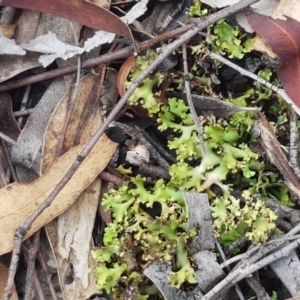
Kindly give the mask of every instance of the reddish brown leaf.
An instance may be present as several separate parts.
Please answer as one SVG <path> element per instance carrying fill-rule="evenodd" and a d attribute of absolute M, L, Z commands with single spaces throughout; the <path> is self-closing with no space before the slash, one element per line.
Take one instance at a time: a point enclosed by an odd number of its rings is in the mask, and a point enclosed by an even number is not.
<path fill-rule="evenodd" d="M 249 14 L 247 17 L 249 23 L 253 30 L 257 32 L 272 48 L 272 49 L 279 57 L 281 61 L 281 64 L 277 72 L 279 78 L 286 92 L 297 106 L 300 107 L 300 33 L 300 23 L 290 17 L 286 17 L 287 20 L 276 19 L 256 14 Z"/>
<path fill-rule="evenodd" d="M 92 3 L 81 0 L 11 0 L 0 0 L 0 5 L 32 10 L 34 10 L 59 16 L 66 19 L 75 21 L 86 26 L 99 30 L 102 30 L 115 33 L 133 40 L 131 32 L 128 26 L 115 15 L 109 11 Z"/>

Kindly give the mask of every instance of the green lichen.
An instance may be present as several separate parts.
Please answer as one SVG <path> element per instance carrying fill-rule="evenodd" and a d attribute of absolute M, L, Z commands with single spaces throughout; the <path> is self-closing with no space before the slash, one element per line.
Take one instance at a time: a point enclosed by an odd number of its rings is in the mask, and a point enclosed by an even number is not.
<path fill-rule="evenodd" d="M 202 3 L 199 1 L 195 1 L 194 6 L 193 4 L 190 8 L 190 12 L 189 13 L 191 17 L 202 17 L 206 15 L 207 15 L 208 11 L 207 9 L 203 8 L 202 7 Z"/>
<path fill-rule="evenodd" d="M 244 191 L 242 196 L 244 201 L 243 203 L 238 199 L 231 195 L 228 195 L 224 197 L 219 197 L 213 201 L 211 207 L 212 215 L 214 218 L 214 223 L 215 235 L 218 237 L 224 235 L 228 241 L 229 236 L 239 237 L 244 235 L 246 236 L 255 243 L 259 243 L 267 241 L 268 237 L 268 233 L 272 232 L 276 227 L 275 222 L 277 218 L 276 214 L 271 210 L 267 208 L 262 200 L 251 197 L 249 191 Z"/>
<path fill-rule="evenodd" d="M 209 27 L 209 34 L 207 40 L 213 49 L 218 53 L 227 53 L 230 58 L 239 58 L 239 59 L 243 58 L 245 54 L 251 52 L 253 49 L 253 39 L 249 38 L 242 42 L 241 36 L 242 36 L 241 32 L 239 28 L 231 25 L 224 20 L 220 20 L 215 24 Z"/>
<path fill-rule="evenodd" d="M 131 105 L 141 105 L 148 110 L 149 117 L 154 115 L 159 112 L 160 108 L 159 98 L 160 92 L 157 88 L 164 80 L 166 77 L 166 73 L 158 72 L 155 75 L 147 77 L 143 82 L 141 86 L 137 87 L 130 97 L 129 101 Z M 137 57 L 135 65 L 126 81 L 125 86 L 127 88 L 131 85 L 132 81 L 144 70 L 148 67 L 153 60 L 157 57 L 157 53 L 149 49 L 146 54 L 147 55 Z"/>
<path fill-rule="evenodd" d="M 197 233 L 196 229 L 187 233 L 187 209 L 182 191 L 189 190 L 208 193 L 212 201 L 211 209 L 214 220 L 214 232 L 224 245 L 245 234 L 254 243 L 264 242 L 275 227 L 276 215 L 266 207 L 259 194 L 259 187 L 257 182 L 262 171 L 256 163 L 260 157 L 243 142 L 245 132 L 249 135 L 254 119 L 254 114 L 250 112 L 235 113 L 228 121 L 207 117 L 203 122 L 204 130 L 203 136 L 206 150 L 204 155 L 200 149 L 197 132 L 188 108 L 181 99 L 173 98 L 169 99 L 168 105 L 153 104 L 155 100 L 153 87 L 165 76 L 157 73 L 152 78 L 153 85 L 143 84 L 131 100 L 135 102 L 137 98 L 148 110 L 152 103 L 155 108 L 151 110 L 151 114 L 157 117 L 158 128 L 162 131 L 168 129 L 173 131 L 174 138 L 168 142 L 168 147 L 176 152 L 177 162 L 170 167 L 171 180 L 167 182 L 161 179 L 152 185 L 147 184 L 146 179 L 138 175 L 125 183 L 121 188 L 110 190 L 103 198 L 103 204 L 112 214 L 113 221 L 105 230 L 102 248 L 94 251 L 92 256 L 98 261 L 98 268 L 93 271 L 98 278 L 97 287 L 115 295 L 121 295 L 129 286 L 133 287 L 138 299 L 148 299 L 144 292 L 145 288 L 142 272 L 145 265 L 155 261 L 168 262 L 175 260 L 174 268 L 168 277 L 172 286 L 179 289 L 184 283 L 194 284 L 196 280 L 195 269 L 190 256 L 189 243 Z M 234 181 L 243 184 L 248 188 L 243 191 L 241 200 L 232 196 Z M 144 59 L 138 60 L 132 79 L 144 68 Z M 243 103 L 251 94 L 230 101 Z M 214 186 L 219 186 L 220 192 L 216 194 Z M 110 275 L 101 276 L 102 271 Z"/>

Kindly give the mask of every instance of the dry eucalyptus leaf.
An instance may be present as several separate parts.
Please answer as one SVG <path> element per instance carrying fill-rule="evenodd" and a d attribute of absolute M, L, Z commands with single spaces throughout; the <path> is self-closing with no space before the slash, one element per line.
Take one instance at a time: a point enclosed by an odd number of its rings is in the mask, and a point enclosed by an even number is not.
<path fill-rule="evenodd" d="M 66 171 L 70 168 L 85 144 L 82 144 L 73 148 L 59 158 L 53 163 L 48 171 L 35 181 L 29 184 L 13 183 L 0 189 L 0 233 L 2 240 L 0 247 L 0 255 L 11 251 L 13 247 L 14 235 L 15 230 L 28 219 L 28 218 L 36 209 L 40 205 L 41 205 L 65 175 Z M 106 167 L 116 148 L 116 144 L 111 141 L 104 135 L 96 144 L 69 181 L 57 196 L 52 203 L 35 221 L 24 239 L 26 239 L 43 226 L 58 216 L 74 203 L 82 191 L 90 185 L 101 171 Z"/>
<path fill-rule="evenodd" d="M 77 200 L 64 212 L 56 219 L 46 225 L 46 231 L 57 262 L 57 270 L 64 299 L 87 299 L 96 292 L 96 280 L 94 274 L 89 274 L 88 270 L 95 267 L 95 261 L 89 256 L 92 248 L 92 231 L 97 210 L 101 187 L 101 181 L 98 177 L 93 183 L 82 192 Z M 86 141 L 95 133 L 102 123 L 100 107 L 96 100 L 99 81 L 98 76 L 90 74 L 81 79 L 76 100 L 75 105 L 64 141 L 64 149 L 67 150 L 73 147 L 79 129 L 83 120 L 86 111 L 92 112 L 85 121 L 85 125 L 81 135 L 81 142 Z M 44 141 L 42 174 L 49 167 L 56 156 L 59 139 L 68 111 L 69 97 L 67 96 L 60 101 L 55 110 L 48 125 Z M 72 276 L 70 276 L 70 270 L 72 270 Z"/>
<path fill-rule="evenodd" d="M 19 46 L 15 45 L 13 40 L 10 41 L 10 46 L 4 48 L 6 42 L 0 40 L 0 53 L 6 54 L 25 55 L 26 51 L 25 50 L 44 54 L 39 57 L 38 62 L 45 67 L 52 63 L 55 59 L 59 58 L 66 60 L 77 55 L 90 51 L 96 47 L 103 44 L 112 42 L 116 35 L 114 33 L 103 31 L 97 31 L 94 36 L 86 41 L 83 48 L 74 46 L 71 45 L 62 41 L 62 38 L 58 38 L 56 34 L 50 31 L 46 34 L 38 36 L 30 41 L 29 43 Z M 133 7 L 131 11 L 122 18 L 124 22 L 130 24 L 140 16 L 144 14 L 147 9 L 148 0 L 142 0 Z M 15 49 L 15 52 L 8 52 L 10 48 Z M 69 37 L 74 35 L 69 33 L 70 34 L 63 36 Z M 64 28 L 64 26 L 60 26 L 60 28 Z M 57 17 L 53 18 L 62 19 Z M 69 22 L 66 19 L 65 22 Z"/>
<path fill-rule="evenodd" d="M 84 118 L 84 113 L 88 110 L 93 112 L 92 116 L 96 115 L 96 117 L 91 118 L 94 120 L 91 125 L 86 128 L 91 134 L 80 141 L 82 142 L 86 141 L 95 131 L 101 124 L 100 110 L 99 105 L 93 106 L 96 100 L 95 85 L 99 80 L 97 75 L 89 74 L 80 80 L 77 97 L 71 119 L 69 124 L 67 133 L 64 139 L 64 150 L 69 150 L 74 144 L 80 125 Z M 45 134 L 43 134 L 44 144 L 42 152 L 43 161 L 41 167 L 44 172 L 57 156 L 57 149 L 59 142 L 62 129 L 66 118 L 69 100 L 73 97 L 74 89 L 70 91 L 71 95 L 65 94 L 60 100 L 56 106 L 51 116 L 47 120 L 47 125 L 45 129 Z"/>
<path fill-rule="evenodd" d="M 300 22 L 292 18 L 286 16 L 286 20 L 275 19 L 257 14 L 249 14 L 247 18 L 251 26 L 272 48 L 276 53 L 280 59 L 280 65 L 277 71 L 277 74 L 284 89 L 297 107 L 300 108 L 299 86 L 300 72 L 299 61 L 300 63 L 299 50 Z"/>
<path fill-rule="evenodd" d="M 96 277 L 92 274 L 88 270 L 96 267 L 96 261 L 92 258 L 90 254 L 93 247 L 92 236 L 93 226 L 99 200 L 101 185 L 101 180 L 98 177 L 79 197 L 69 208 L 56 219 L 46 225 L 46 231 L 54 253 L 57 265 L 57 270 L 61 286 L 62 293 L 64 299 L 89 299 L 93 294 L 97 293 L 96 286 Z M 72 276 L 70 276 L 69 270 L 72 270 Z"/>
<path fill-rule="evenodd" d="M 88 1 L 82 0 L 53 0 L 50 2 L 47 0 L 38 0 L 40 1 L 29 0 L 25 1 L 21 0 L 0 0 L 0 4 L 4 6 L 10 6 L 25 9 L 34 10 L 55 15 L 74 21 L 91 28 L 112 32 L 127 38 L 134 42 L 132 34 L 129 28 L 125 23 L 121 21 L 119 17 L 107 10 Z"/>
<path fill-rule="evenodd" d="M 281 0 L 260 0 L 260 1 L 252 5 L 251 6 L 252 10 L 257 13 L 263 15 L 270 16 L 280 1 Z M 250 33 L 254 33 L 248 22 L 246 18 L 246 17 L 245 13 L 241 12 L 243 13 L 239 13 L 236 15 L 236 19 L 239 25 L 246 31 Z"/>
<path fill-rule="evenodd" d="M 36 174 L 40 174 L 41 155 L 43 144 L 44 134 L 51 116 L 58 102 L 66 94 L 66 86 L 65 82 L 61 77 L 53 81 L 34 110 L 29 117 L 26 125 L 22 131 L 16 145 L 12 147 L 12 161 L 17 164 L 33 170 Z M 28 181 L 25 174 L 17 174 L 21 177 L 19 179 L 21 182 Z"/>
<path fill-rule="evenodd" d="M 287 16 L 296 20 L 300 23 L 300 1 L 298 0 L 281 0 L 272 13 L 273 14 L 269 14 L 272 18 L 277 19 L 283 19 Z M 266 43 L 264 39 L 260 36 L 256 36 L 254 43 L 254 49 L 257 51 L 264 53 L 273 58 L 277 57 L 276 51 L 273 50 L 268 43 Z"/>

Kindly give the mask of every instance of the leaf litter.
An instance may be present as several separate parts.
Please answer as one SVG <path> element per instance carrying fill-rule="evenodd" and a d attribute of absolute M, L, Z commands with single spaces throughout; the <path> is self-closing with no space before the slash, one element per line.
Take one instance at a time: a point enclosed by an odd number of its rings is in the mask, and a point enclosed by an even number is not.
<path fill-rule="evenodd" d="M 100 91 L 105 88 L 104 67 L 100 67 L 83 77 L 75 85 L 71 76 L 55 80 L 50 84 L 46 83 L 46 91 L 22 128 L 21 132 L 13 116 L 9 97 L 2 95 L 5 100 L 0 108 L 4 121 L 0 125 L 1 137 L 12 145 L 12 156 L 20 180 L 28 183 L 12 183 L 0 189 L 0 229 L 3 242 L 0 246 L 0 254 L 13 250 L 13 233 L 47 197 L 64 176 L 81 151 L 101 126 L 104 112 L 100 110 L 100 95 L 105 99 L 105 95 Z M 54 201 L 36 220 L 25 237 L 29 237 L 40 228 L 45 226 L 49 241 L 55 255 L 61 290 L 64 299 L 87 299 L 97 292 L 95 277 L 88 271 L 95 268 L 95 262 L 90 255 L 94 243 L 93 233 L 99 197 L 103 194 L 103 187 L 98 175 L 105 169 L 115 152 L 117 145 L 104 136 L 97 143 L 70 180 L 57 196 Z M 116 38 L 116 34 L 126 37 L 125 43 L 133 39 L 131 29 L 124 23 L 137 25 L 136 19 L 146 13 L 149 8 L 148 1 L 141 1 L 131 7 L 126 16 L 120 18 L 108 11 L 109 5 L 104 2 L 97 8 L 84 1 L 75 2 L 55 0 L 55 6 L 51 7 L 44 0 L 37 3 L 31 1 L 25 2 L 14 0 L 9 5 L 20 8 L 27 8 L 58 15 L 77 22 L 76 27 L 69 35 L 53 30 L 48 26 L 35 35 L 35 30 L 30 31 L 31 37 L 19 43 L 0 36 L 0 65 L 4 64 L 0 76 L 0 80 L 4 81 L 26 70 L 41 66 L 45 67 L 55 61 L 60 65 L 59 59 L 66 60 L 66 64 L 76 63 L 76 55 L 84 55 L 103 44 L 109 44 Z M 285 21 L 252 14 L 247 17 L 252 29 L 265 39 L 281 59 L 281 64 L 277 73 L 283 87 L 294 103 L 300 107 L 297 93 L 298 79 L 298 62 L 299 58 L 297 30 L 299 23 L 288 17 Z M 197 110 L 205 119 L 213 115 L 217 118 L 230 118 L 237 113 L 245 113 L 248 108 L 218 100 L 213 85 L 209 85 L 206 92 L 210 89 L 209 97 L 193 95 Z M 150 279 L 154 281 L 166 299 L 189 298 L 187 291 L 174 291 L 167 282 L 168 273 L 173 272 L 169 266 L 164 265 L 154 270 L 147 269 Z M 92 38 L 85 40 L 84 46 L 78 44 L 80 31 L 83 24 L 99 30 L 95 32 Z M 200 295 L 206 299 L 219 285 L 208 288 L 209 282 L 203 282 L 198 276 L 198 283 L 207 295 Z M 166 30 L 174 30 L 170 17 L 166 22 L 154 24 Z M 220 269 L 221 277 L 225 275 L 213 257 L 201 249 L 205 258 Z M 198 266 L 205 269 L 205 263 L 198 254 L 194 258 Z M 44 18 L 35 18 L 35 29 L 41 24 L 47 24 Z M 127 290 L 125 300 L 134 297 L 134 280 L 131 292 Z M 208 209 L 208 202 L 206 208 L 195 208 L 193 213 L 200 218 L 200 211 Z M 77 94 L 75 105 L 70 113 L 70 103 Z M 120 168 L 120 173 L 129 175 L 132 171 Z M 128 235 L 128 245 L 134 249 L 134 244 Z M 292 279 L 288 289 L 294 297 L 292 289 Z M 176 92 L 185 100 L 188 95 Z M 96 19 L 96 11 L 104 17 Z M 150 157 L 148 171 L 151 169 L 152 158 Z M 7 275 L 7 270 L 4 266 L 2 274 Z M 176 16 L 176 11 L 170 11 L 172 17 Z M 281 165 L 270 159 L 279 169 Z M 296 253 L 292 252 L 291 257 L 296 260 Z M 6 0 L 1 0 L 1 5 L 7 5 Z M 107 16 L 112 20 L 108 27 Z M 109 111 L 115 104 L 114 100 L 112 106 L 107 106 Z M 4 275 L 0 283 L 8 279 Z M 52 21 L 55 25 L 57 20 L 55 16 Z M 213 239 L 212 233 L 206 238 Z M 192 84 L 200 84 L 192 79 Z M 168 89 L 166 82 L 163 91 Z M 102 104 L 109 100 L 101 99 Z M 37 53 L 46 53 L 46 57 Z M 268 126 L 260 125 L 264 130 Z M 287 174 L 287 186 L 290 178 Z M 212 224 L 208 225 L 211 232 Z M 11 62 L 10 68 L 6 62 Z M 275 134 L 270 139 L 276 139 Z M 275 265 L 269 265 L 275 270 Z M 295 265 L 295 271 L 300 266 Z M 24 60 L 17 55 L 24 56 Z M 66 127 L 66 132 L 61 130 Z"/>

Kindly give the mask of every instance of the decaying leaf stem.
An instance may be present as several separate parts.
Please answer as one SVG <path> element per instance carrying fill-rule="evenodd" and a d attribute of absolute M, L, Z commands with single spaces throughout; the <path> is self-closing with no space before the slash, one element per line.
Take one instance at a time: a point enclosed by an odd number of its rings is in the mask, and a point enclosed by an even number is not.
<path fill-rule="evenodd" d="M 19 259 L 22 241 L 27 232 L 35 220 L 46 208 L 50 206 L 52 202 L 58 194 L 71 178 L 94 146 L 110 124 L 115 118 L 133 92 L 151 72 L 155 70 L 160 63 L 176 49 L 186 42 L 199 32 L 211 24 L 223 18 L 227 17 L 252 4 L 258 2 L 258 0 L 243 0 L 235 4 L 215 13 L 215 14 L 209 16 L 196 26 L 194 25 L 189 25 L 189 30 L 173 42 L 164 48 L 164 52 L 160 54 L 152 64 L 139 75 L 113 109 L 107 118 L 99 129 L 87 144 L 78 156 L 76 160 L 72 165 L 65 175 L 52 192 L 47 198 L 43 204 L 39 206 L 35 212 L 28 218 L 26 222 L 17 229 L 14 236 L 14 248 L 12 254 L 11 263 L 9 269 L 8 281 L 5 290 L 4 300 L 8 300 L 12 293 L 12 289 Z M 123 55 L 126 54 L 129 52 L 124 52 Z"/>

